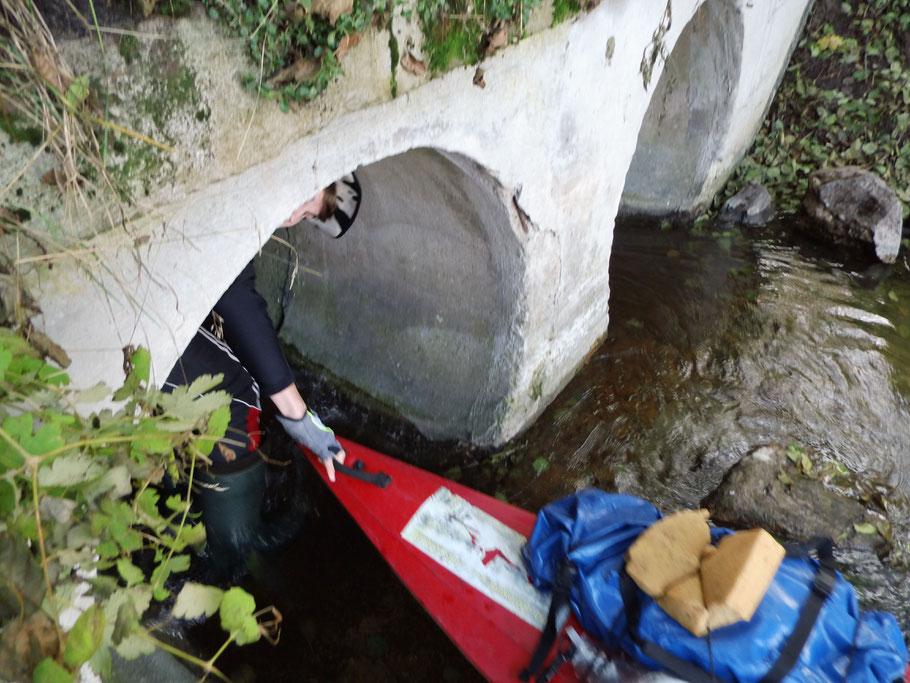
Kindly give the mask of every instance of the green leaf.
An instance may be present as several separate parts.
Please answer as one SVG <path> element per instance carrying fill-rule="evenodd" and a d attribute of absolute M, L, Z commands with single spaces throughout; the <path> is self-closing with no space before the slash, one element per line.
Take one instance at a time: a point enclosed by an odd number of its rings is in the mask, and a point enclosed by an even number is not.
<path fill-rule="evenodd" d="M 151 357 L 149 351 L 144 348 L 140 347 L 133 354 L 130 360 L 133 367 L 133 372 L 137 375 L 141 382 L 147 383 L 149 381 L 150 373 Z"/>
<path fill-rule="evenodd" d="M 209 455 L 213 448 L 217 439 L 223 437 L 226 432 L 230 419 L 230 409 L 228 405 L 224 405 L 219 407 L 212 413 L 208 423 L 208 434 L 215 438 L 201 438 L 196 441 L 196 448 L 204 455 Z"/>
<path fill-rule="evenodd" d="M 129 560 L 125 558 L 120 558 L 116 564 L 118 572 L 129 588 L 130 587 L 145 580 L 144 573 Z"/>
<path fill-rule="evenodd" d="M 540 457 L 533 461 L 532 466 L 536 474 L 540 474 L 544 472 L 551 466 L 549 462 L 546 458 Z"/>
<path fill-rule="evenodd" d="M 188 570 L 190 563 L 190 559 L 188 555 L 175 555 L 168 561 L 164 561 L 156 567 L 153 571 L 149 581 L 154 587 L 154 598 L 160 601 L 168 597 L 171 593 L 163 586 L 172 573 L 178 573 Z"/>
<path fill-rule="evenodd" d="M 855 531 L 860 534 L 868 535 L 877 534 L 877 529 L 873 524 L 869 523 L 858 523 L 853 525 Z"/>
<path fill-rule="evenodd" d="M 181 529 L 179 534 L 171 540 L 165 534 L 161 540 L 176 552 L 181 552 L 188 546 L 192 546 L 200 548 L 204 545 L 206 538 L 206 531 L 203 524 L 196 524 L 194 525 L 184 525 Z"/>
<path fill-rule="evenodd" d="M 895 293 L 893 289 L 888 291 L 888 298 L 894 302 L 898 302 L 899 300 L 899 296 Z"/>
<path fill-rule="evenodd" d="M 96 403 L 105 399 L 110 395 L 111 391 L 109 387 L 101 382 L 92 387 L 72 393 L 72 399 L 74 403 Z"/>
<path fill-rule="evenodd" d="M 238 645 L 242 645 L 254 642 L 259 638 L 260 634 L 258 624 L 253 614 L 255 610 L 255 599 L 240 587 L 232 587 L 223 596 L 219 610 L 222 628 L 234 638 Z"/>
<path fill-rule="evenodd" d="M 777 478 L 780 482 L 787 486 L 792 486 L 793 482 L 791 478 L 782 470 L 778 472 Z"/>
<path fill-rule="evenodd" d="M 94 480 L 103 475 L 105 471 L 104 465 L 92 457 L 79 453 L 55 458 L 50 466 L 39 467 L 38 476 L 39 487 L 46 488 L 62 486 L 67 487 Z"/>
<path fill-rule="evenodd" d="M 79 616 L 66 638 L 66 644 L 64 652 L 64 663 L 72 670 L 76 670 L 85 662 L 89 660 L 102 643 L 105 621 L 104 612 L 97 604 L 93 604 Z"/>
<path fill-rule="evenodd" d="M 155 650 L 155 645 L 150 639 L 142 634 L 137 632 L 129 635 L 122 640 L 115 647 L 116 652 L 125 659 L 132 660 L 142 656 L 152 654 Z"/>
<path fill-rule="evenodd" d="M 805 453 L 804 449 L 795 443 L 791 442 L 787 447 L 786 452 L 787 457 L 795 464 L 798 464 L 801 460 Z"/>
<path fill-rule="evenodd" d="M 33 683 L 72 683 L 74 680 L 74 675 L 69 672 L 58 664 L 52 659 L 48 657 L 40 662 L 34 670 L 32 679 Z"/>
<path fill-rule="evenodd" d="M 140 385 L 140 378 L 134 373 L 130 373 L 127 377 L 123 385 L 114 393 L 113 398 L 114 401 L 122 401 L 128 399 L 136 393 Z"/>
<path fill-rule="evenodd" d="M 195 619 L 203 615 L 209 617 L 215 614 L 220 606 L 224 592 L 219 588 L 191 582 L 186 582 L 178 595 L 173 608 L 173 615 L 178 618 Z"/>
<path fill-rule="evenodd" d="M 89 93 L 89 79 L 87 75 L 83 75 L 74 79 L 67 91 L 65 97 L 68 104 L 74 109 L 79 109 L 85 101 Z"/>
<path fill-rule="evenodd" d="M 186 503 L 179 494 L 175 494 L 170 496 L 166 499 L 165 504 L 168 509 L 176 512 L 181 511 L 185 508 Z"/>
<path fill-rule="evenodd" d="M 116 618 L 113 629 L 110 636 L 110 641 L 115 645 L 119 645 L 123 640 L 136 631 L 140 625 L 139 618 L 136 608 L 132 601 L 124 601 L 119 607 L 116 613 Z"/>
<path fill-rule="evenodd" d="M 111 680 L 111 666 L 112 662 L 111 649 L 107 645 L 103 644 L 95 653 L 89 661 L 89 665 L 94 672 L 100 677 L 102 681 L 107 681 Z"/>
<path fill-rule="evenodd" d="M 166 526 L 166 522 L 161 516 L 158 510 L 157 504 L 159 499 L 159 493 L 155 490 L 151 488 L 147 488 L 140 493 L 136 500 L 138 512 L 138 518 L 141 523 L 146 525 L 159 532 Z"/>
<path fill-rule="evenodd" d="M 4 479 L 0 481 L 0 517 L 4 517 L 10 514 L 15 508 L 17 501 L 17 492 L 14 486 L 7 480 Z"/>

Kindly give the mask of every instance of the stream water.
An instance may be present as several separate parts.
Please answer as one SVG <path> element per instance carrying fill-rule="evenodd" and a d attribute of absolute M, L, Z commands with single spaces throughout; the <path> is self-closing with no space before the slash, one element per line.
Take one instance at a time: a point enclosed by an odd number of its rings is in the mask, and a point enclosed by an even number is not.
<path fill-rule="evenodd" d="M 425 441 L 409 429 L 344 402 L 331 388 L 312 380 L 309 396 L 339 432 L 384 452 L 416 462 L 533 511 L 583 485 L 641 495 L 665 510 L 698 506 L 735 463 L 758 444 L 795 442 L 810 449 L 820 461 L 840 462 L 859 477 L 880 483 L 894 502 L 910 492 L 910 271 L 903 257 L 893 267 L 851 260 L 837 251 L 803 240 L 790 221 L 749 232 L 717 226 L 662 228 L 659 224 L 627 221 L 617 225 L 610 268 L 611 292 L 609 334 L 575 377 L 529 429 L 495 453 Z M 309 528 L 289 551 L 253 575 L 248 586 L 261 604 L 276 603 L 285 615 L 285 632 L 277 648 L 264 644 L 230 650 L 219 662 L 235 681 L 480 680 L 437 629 L 331 497 L 313 486 L 314 510 Z M 863 579 L 860 594 L 865 607 L 891 610 L 910 634 L 910 591 L 904 576 L 873 556 L 841 557 L 846 572 Z M 906 506 L 895 505 L 890 512 L 895 529 L 907 528 Z M 906 538 L 897 532 L 896 543 L 906 546 Z"/>

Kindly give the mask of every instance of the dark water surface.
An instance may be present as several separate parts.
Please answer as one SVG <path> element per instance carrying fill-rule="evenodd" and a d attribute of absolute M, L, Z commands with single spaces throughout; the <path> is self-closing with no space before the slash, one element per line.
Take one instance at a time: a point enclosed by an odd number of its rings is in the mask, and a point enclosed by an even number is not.
<path fill-rule="evenodd" d="M 837 251 L 807 242 L 786 222 L 751 232 L 711 226 L 664 229 L 653 223 L 626 222 L 617 226 L 610 267 L 610 323 L 607 338 L 532 427 L 495 453 L 425 441 L 408 428 L 347 403 L 324 384 L 312 382 L 310 398 L 338 432 L 371 447 L 415 462 L 532 511 L 585 485 L 644 496 L 665 511 L 698 505 L 719 484 L 727 470 L 756 446 L 773 442 L 806 446 L 820 462 L 839 462 L 859 477 L 876 483 L 897 504 L 910 490 L 910 271 L 902 255 L 894 266 L 851 260 Z M 247 584 L 261 605 L 275 603 L 285 616 L 281 643 L 230 649 L 219 663 L 238 681 L 470 681 L 481 680 L 398 581 L 359 530 L 320 485 L 307 484 L 315 506 L 306 532 L 286 553 L 263 566 Z M 861 580 L 860 595 L 865 606 L 893 611 L 910 633 L 910 590 L 904 576 L 874 556 L 841 557 L 843 569 Z M 890 509 L 899 560 L 906 545 L 906 505 Z"/>

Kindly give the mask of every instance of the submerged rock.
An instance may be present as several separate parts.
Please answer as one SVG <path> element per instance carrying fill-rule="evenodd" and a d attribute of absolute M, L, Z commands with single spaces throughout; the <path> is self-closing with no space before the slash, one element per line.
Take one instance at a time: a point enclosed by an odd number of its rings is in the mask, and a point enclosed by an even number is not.
<path fill-rule="evenodd" d="M 810 219 L 801 225 L 808 233 L 819 239 L 846 246 L 873 247 L 877 258 L 886 263 L 893 263 L 900 247 L 902 224 L 900 202 L 895 193 L 875 173 L 856 167 L 821 169 L 811 174 L 803 204 L 804 210 Z"/>
<path fill-rule="evenodd" d="M 789 459 L 783 447 L 776 444 L 755 449 L 729 471 L 718 489 L 702 503 L 711 511 L 713 521 L 740 528 L 761 527 L 774 534 L 793 540 L 804 541 L 816 536 L 831 537 L 842 548 L 878 549 L 886 546 L 886 541 L 877 533 L 859 533 L 856 528 L 873 528 L 884 519 L 847 494 L 828 487 L 820 479 L 804 476 Z"/>
<path fill-rule="evenodd" d="M 725 202 L 719 213 L 719 219 L 724 222 L 741 224 L 751 227 L 762 227 L 774 216 L 773 200 L 767 190 L 760 184 L 756 182 L 750 182 L 732 197 Z"/>

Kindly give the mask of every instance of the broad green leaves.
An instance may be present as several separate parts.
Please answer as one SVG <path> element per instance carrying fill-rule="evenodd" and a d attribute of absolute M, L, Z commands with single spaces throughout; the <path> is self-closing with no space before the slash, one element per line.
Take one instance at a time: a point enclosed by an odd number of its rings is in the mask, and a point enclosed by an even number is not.
<path fill-rule="evenodd" d="M 186 493 L 162 496 L 156 488 L 167 469 L 175 483 L 185 482 L 198 452 L 209 453 L 228 425 L 230 396 L 215 390 L 222 377 L 205 377 L 168 395 L 149 387 L 150 356 L 143 348 L 131 353 L 127 382 L 115 393 L 122 407 L 83 417 L 73 412 L 73 404 L 103 402 L 110 394 L 102 385 L 79 393 L 68 390 L 66 374 L 42 361 L 21 337 L 0 327 L 0 621 L 0 632 L 29 639 L 40 624 L 43 652 L 58 652 L 57 659 L 37 657 L 22 665 L 3 641 L 0 645 L 0 677 L 47 682 L 70 681 L 86 662 L 97 674 L 109 673 L 112 651 L 129 658 L 152 652 L 156 643 L 139 620 L 153 599 L 162 600 L 169 595 L 170 578 L 190 568 L 189 548 L 205 543 L 205 530 L 202 524 L 185 523 L 190 503 Z M 242 644 L 259 638 L 252 596 L 235 591 L 226 602 L 220 589 L 195 584 L 181 595 L 177 611 L 189 618 L 223 611 L 230 637 Z M 58 631 L 44 614 L 56 611 L 75 621 L 69 631 Z M 103 571 L 87 582 L 75 577 L 76 567 L 82 572 Z M 46 557 L 47 579 L 40 563 Z M 73 89 L 75 107 L 81 95 Z M 3 665 L 14 660 L 15 669 Z"/>
<path fill-rule="evenodd" d="M 105 617 L 102 609 L 94 604 L 82 613 L 67 636 L 63 659 L 65 664 L 70 670 L 75 671 L 85 662 L 91 658 L 102 643 L 105 623 Z"/>
<path fill-rule="evenodd" d="M 255 602 L 252 596 L 239 587 L 232 587 L 223 595 L 219 609 L 222 628 L 228 632 L 238 645 L 242 645 L 254 642 L 260 637 L 259 627 L 254 614 Z"/>
<path fill-rule="evenodd" d="M 203 615 L 212 617 L 219 609 L 224 593 L 221 589 L 192 582 L 186 582 L 178 595 L 173 608 L 174 618 L 196 619 Z"/>
<path fill-rule="evenodd" d="M 860 10 L 844 3 L 847 8 L 834 26 L 818 20 L 832 14 L 817 10 L 811 17 L 804 38 L 795 52 L 766 120 L 749 153 L 729 181 L 717 206 L 751 180 L 764 183 L 774 197 L 780 210 L 797 211 L 806 192 L 809 174 L 820 167 L 859 165 L 873 170 L 900 195 L 905 219 L 910 211 L 910 198 L 901 194 L 910 184 L 910 146 L 906 142 L 910 122 L 910 74 L 904 42 L 910 22 L 910 4 L 903 0 L 887 3 L 863 3 Z"/>

